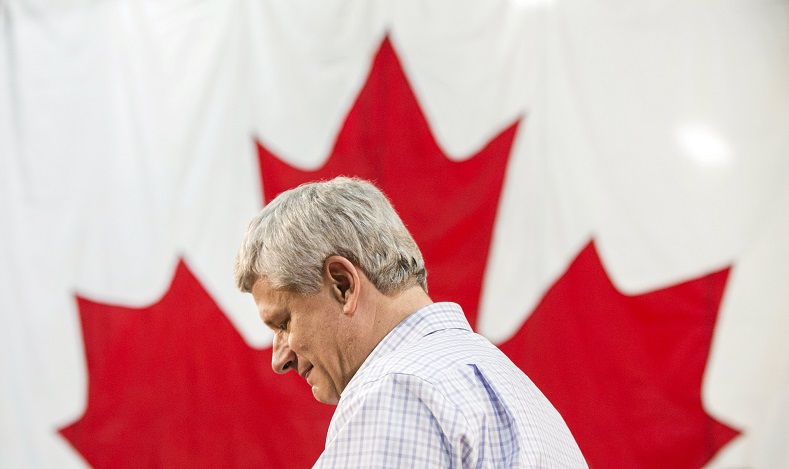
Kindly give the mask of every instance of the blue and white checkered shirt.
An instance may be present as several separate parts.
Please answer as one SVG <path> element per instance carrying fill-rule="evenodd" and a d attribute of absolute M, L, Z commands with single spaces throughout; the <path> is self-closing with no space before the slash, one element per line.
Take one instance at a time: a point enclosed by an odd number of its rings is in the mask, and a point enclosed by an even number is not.
<path fill-rule="evenodd" d="M 388 334 L 371 353 L 344 390 L 330 425 L 325 449 L 314 468 L 579 468 L 587 467 L 580 450 L 561 416 L 525 374 L 488 340 L 472 331 L 460 307 L 453 303 L 435 303 L 413 313 Z"/>

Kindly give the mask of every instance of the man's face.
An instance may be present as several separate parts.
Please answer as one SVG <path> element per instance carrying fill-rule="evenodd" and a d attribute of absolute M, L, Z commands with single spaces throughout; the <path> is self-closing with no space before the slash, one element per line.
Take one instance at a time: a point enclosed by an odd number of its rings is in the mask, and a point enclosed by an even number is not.
<path fill-rule="evenodd" d="M 261 278 L 253 285 L 252 294 L 264 323 L 274 331 L 272 367 L 278 374 L 294 370 L 311 384 L 313 394 L 318 401 L 329 404 L 336 404 L 343 390 L 357 369 L 350 357 L 353 346 L 353 337 L 347 333 L 347 327 L 343 320 L 343 304 L 332 294 L 328 285 L 324 285 L 318 293 L 306 295 L 274 289 L 266 278 Z"/>

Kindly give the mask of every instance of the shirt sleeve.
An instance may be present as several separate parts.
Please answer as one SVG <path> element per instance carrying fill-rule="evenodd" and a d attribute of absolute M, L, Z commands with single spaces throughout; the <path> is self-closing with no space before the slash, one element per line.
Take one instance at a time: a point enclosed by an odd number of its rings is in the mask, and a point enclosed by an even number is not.
<path fill-rule="evenodd" d="M 464 417 L 432 384 L 412 375 L 397 374 L 386 376 L 360 390 L 338 409 L 340 421 L 324 451 L 314 468 L 326 469 L 331 468 L 459 468 L 474 465 L 473 436 Z"/>

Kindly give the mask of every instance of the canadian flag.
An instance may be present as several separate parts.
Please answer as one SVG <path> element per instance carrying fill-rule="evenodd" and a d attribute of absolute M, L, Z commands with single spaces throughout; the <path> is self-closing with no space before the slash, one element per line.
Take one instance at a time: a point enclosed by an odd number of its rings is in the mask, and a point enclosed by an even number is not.
<path fill-rule="evenodd" d="M 333 408 L 316 402 L 298 376 L 278 376 L 270 369 L 271 337 L 260 323 L 250 297 L 234 290 L 232 262 L 248 219 L 277 194 L 303 182 L 345 174 L 374 180 L 388 195 L 425 254 L 431 297 L 461 303 L 473 327 L 498 345 L 528 374 L 562 413 L 591 467 L 789 468 L 789 340 L 789 157 L 789 42 L 786 4 L 520 1 L 356 1 L 286 2 L 254 0 L 55 2 L 12 0 L 3 4 L 0 28 L 0 259 L 0 467 L 310 467 L 321 452 Z"/>

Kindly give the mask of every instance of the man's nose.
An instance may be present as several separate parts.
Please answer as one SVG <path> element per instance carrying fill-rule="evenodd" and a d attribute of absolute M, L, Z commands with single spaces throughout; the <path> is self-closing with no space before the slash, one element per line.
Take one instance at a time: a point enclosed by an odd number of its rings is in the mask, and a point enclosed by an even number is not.
<path fill-rule="evenodd" d="M 272 367 L 275 372 L 279 374 L 283 374 L 286 373 L 292 369 L 297 369 L 297 355 L 288 347 L 287 339 L 280 334 L 275 334 L 273 343 L 272 362 Z"/>

